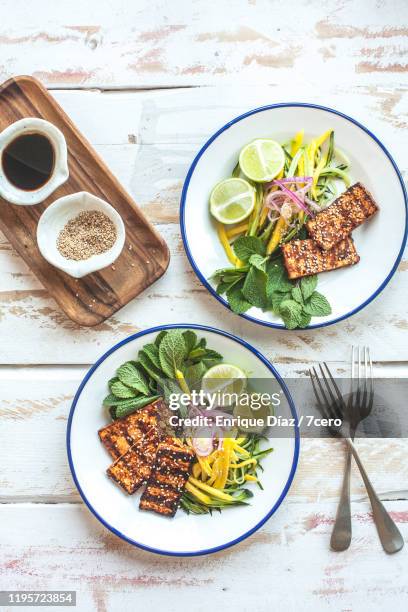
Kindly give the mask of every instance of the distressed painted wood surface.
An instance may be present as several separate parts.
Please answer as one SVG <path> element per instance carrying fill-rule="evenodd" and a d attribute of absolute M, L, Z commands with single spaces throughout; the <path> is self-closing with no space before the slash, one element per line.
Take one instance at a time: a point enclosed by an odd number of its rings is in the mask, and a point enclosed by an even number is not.
<path fill-rule="evenodd" d="M 237 80 L 252 83 L 270 83 L 285 84 L 295 74 L 300 87 L 310 81 L 320 89 L 327 83 L 337 82 L 347 86 L 398 82 L 407 72 L 407 26 L 408 8 L 404 0 L 374 2 L 349 0 L 321 2 L 294 2 L 283 4 L 277 0 L 230 0 L 225 10 L 216 2 L 205 3 L 200 0 L 169 2 L 164 0 L 116 1 L 114 11 L 110 0 L 100 0 L 97 4 L 63 0 L 52 10 L 32 11 L 27 19 L 27 4 L 19 0 L 1 0 L 2 13 L 13 18 L 1 20 L 0 35 L 3 49 L 0 69 L 3 77 L 28 72 L 39 78 L 48 86 L 81 87 L 143 87 L 204 85 Z"/>
<path fill-rule="evenodd" d="M 406 612 L 407 590 L 405 556 L 388 557 L 382 552 L 365 502 L 353 503 L 354 540 L 352 548 L 340 555 L 328 550 L 334 507 L 332 503 L 317 502 L 312 504 L 288 504 L 260 531 L 234 548 L 206 557 L 185 559 L 181 558 L 161 557 L 130 547 L 102 528 L 83 506 L 76 504 L 61 504 L 54 506 L 40 504 L 6 505 L 0 507 L 0 532 L 3 552 L 0 562 L 0 589 L 9 589 L 11 580 L 15 589 L 70 589 L 78 591 L 78 610 L 106 612 L 118 609 L 131 612 L 138 608 L 150 611 L 165 608 L 171 612 L 187 609 L 203 612 L 210 606 L 217 609 L 268 612 L 272 609 L 293 611 L 340 610 L 366 611 L 390 609 L 396 612 Z M 408 502 L 393 501 L 385 503 L 404 536 L 408 538 Z"/>
<path fill-rule="evenodd" d="M 369 344 L 382 376 L 408 375 L 408 254 L 385 292 L 358 316 L 325 330 L 285 333 L 267 331 L 230 314 L 203 289 L 186 261 L 179 235 L 178 210 L 181 187 L 189 165 L 208 136 L 231 118 L 253 107 L 280 101 L 308 101 L 334 107 L 362 121 L 376 133 L 393 154 L 406 179 L 408 171 L 406 152 L 408 120 L 408 4 L 403 0 L 337 0 L 285 3 L 274 0 L 233 0 L 222 2 L 146 0 L 43 2 L 31 11 L 24 0 L 0 0 L 2 19 L 0 25 L 0 81 L 20 73 L 35 75 L 45 84 L 169 243 L 172 259 L 168 273 L 150 289 L 96 329 L 81 329 L 67 319 L 4 238 L 0 238 L 0 588 L 77 589 L 80 612 L 163 608 L 207 610 L 210 595 L 211 607 L 229 610 L 239 602 L 240 610 L 340 610 L 357 612 L 408 609 L 407 550 L 392 558 L 381 551 L 358 474 L 353 474 L 352 485 L 354 541 L 351 550 L 338 556 L 328 548 L 343 464 L 341 443 L 331 440 L 304 440 L 297 475 L 284 506 L 257 534 L 235 548 L 203 559 L 173 559 L 154 556 L 126 545 L 101 527 L 83 506 L 72 483 L 65 456 L 65 429 L 71 399 L 88 365 L 114 343 L 133 332 L 158 323 L 192 320 L 230 330 L 259 347 L 285 376 L 300 376 L 310 363 L 325 358 L 344 375 L 349 343 Z M 372 479 L 406 539 L 408 516 L 408 448 L 405 440 L 358 441 Z"/>
<path fill-rule="evenodd" d="M 205 88 L 150 92 L 53 92 L 57 99 L 153 222 L 169 245 L 172 257 L 169 270 L 162 279 L 103 324 L 91 330 L 82 328 L 68 320 L 5 240 L 0 238 L 0 362 L 7 363 L 91 363 L 109 347 L 130 333 L 155 324 L 190 320 L 194 312 L 194 322 L 218 326 L 236 333 L 256 345 L 271 358 L 293 360 L 342 359 L 350 342 L 370 344 L 374 358 L 384 360 L 404 360 L 408 358 L 408 325 L 406 305 L 408 301 L 408 267 L 406 255 L 397 273 L 385 291 L 360 314 L 335 326 L 320 330 L 284 333 L 264 329 L 231 314 L 207 293 L 195 276 L 184 254 L 178 224 L 178 210 L 181 188 L 187 169 L 199 147 L 211 133 L 228 119 L 248 109 L 279 99 L 293 99 L 295 92 L 293 85 L 284 95 L 276 87 L 240 88 Z M 408 95 L 406 89 L 393 93 L 393 105 L 384 105 L 385 91 L 348 93 L 345 89 L 329 93 L 323 100 L 305 88 L 298 99 L 319 101 L 348 112 L 367 123 L 391 149 L 403 171 L 407 170 L 405 152 Z"/>

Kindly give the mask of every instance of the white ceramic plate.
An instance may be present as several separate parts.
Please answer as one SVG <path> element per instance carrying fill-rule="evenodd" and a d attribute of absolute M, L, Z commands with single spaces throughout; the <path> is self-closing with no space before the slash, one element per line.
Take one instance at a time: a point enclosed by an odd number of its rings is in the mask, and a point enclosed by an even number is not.
<path fill-rule="evenodd" d="M 215 270 L 230 265 L 220 244 L 209 211 L 209 195 L 214 185 L 219 181 L 230 176 L 243 146 L 255 138 L 269 137 L 281 142 L 288 141 L 298 130 L 305 128 L 305 142 L 332 127 L 335 131 L 335 144 L 350 157 L 352 182 L 360 181 L 367 187 L 380 207 L 380 213 L 352 233 L 361 260 L 358 265 L 319 275 L 319 288 L 328 299 L 332 307 L 332 315 L 312 319 L 313 323 L 309 328 L 322 327 L 344 319 L 359 311 L 376 297 L 386 285 L 394 273 L 402 256 L 407 236 L 407 196 L 400 173 L 394 161 L 382 143 L 366 128 L 350 117 L 329 108 L 308 104 L 289 103 L 272 105 L 253 110 L 229 122 L 210 138 L 197 155 L 188 173 L 183 190 L 181 204 L 181 231 L 187 255 L 196 274 L 211 293 L 228 308 L 226 300 L 215 292 L 214 284 L 208 280 Z M 285 329 L 280 319 L 253 307 L 242 317 L 270 327 Z"/>
<path fill-rule="evenodd" d="M 153 341 L 160 330 L 173 327 L 195 329 L 199 337 L 206 337 L 209 346 L 222 354 L 226 362 L 231 362 L 252 373 L 253 378 L 276 378 L 285 395 L 289 412 L 296 418 L 295 408 L 286 387 L 274 368 L 262 355 L 244 341 L 226 333 L 212 328 L 180 324 L 154 328 L 130 337 L 112 348 L 92 367 L 81 384 L 73 402 L 68 422 L 67 437 L 67 449 L 69 462 L 73 477 L 83 500 L 94 515 L 111 531 L 128 542 L 156 553 L 185 556 L 211 553 L 239 542 L 257 530 L 277 509 L 286 495 L 295 473 L 299 451 L 299 437 L 297 428 L 293 430 L 293 437 L 275 439 L 271 441 L 274 451 L 263 460 L 264 471 L 262 476 L 263 492 L 256 487 L 250 505 L 227 509 L 220 514 L 195 516 L 186 514 L 180 508 L 173 519 L 138 510 L 139 494 L 128 496 L 106 476 L 106 470 L 112 461 L 98 438 L 97 431 L 109 421 L 101 404 L 107 392 L 107 382 L 122 363 L 135 357 L 139 349 L 145 344 Z"/>

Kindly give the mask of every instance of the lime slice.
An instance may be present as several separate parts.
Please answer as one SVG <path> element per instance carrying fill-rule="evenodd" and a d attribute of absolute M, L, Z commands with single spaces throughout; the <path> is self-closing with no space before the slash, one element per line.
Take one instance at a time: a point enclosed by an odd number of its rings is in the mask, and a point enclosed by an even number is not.
<path fill-rule="evenodd" d="M 233 224 L 241 221 L 248 217 L 254 208 L 255 202 L 255 190 L 246 180 L 238 178 L 229 178 L 217 184 L 212 191 L 210 197 L 210 212 L 220 222 L 226 224 Z"/>
<path fill-rule="evenodd" d="M 260 405 L 258 394 L 254 394 L 253 399 L 249 393 L 248 397 L 244 396 L 236 404 L 234 408 L 233 415 L 241 419 L 256 419 L 258 423 L 240 427 L 242 431 L 249 433 L 262 433 L 268 424 L 268 417 L 273 414 L 272 407 L 269 403 Z"/>
<path fill-rule="evenodd" d="M 247 383 L 247 376 L 241 369 L 234 365 L 228 364 L 219 364 L 209 369 L 202 378 L 202 390 L 208 394 L 217 394 L 216 399 L 216 407 L 222 407 L 231 406 L 236 400 L 245 390 Z"/>
<path fill-rule="evenodd" d="M 245 175 L 252 180 L 258 182 L 265 182 L 273 180 L 281 171 L 284 165 L 285 159 L 284 151 L 279 143 L 270 139 L 256 139 L 244 147 L 241 151 L 239 159 L 240 168 Z"/>

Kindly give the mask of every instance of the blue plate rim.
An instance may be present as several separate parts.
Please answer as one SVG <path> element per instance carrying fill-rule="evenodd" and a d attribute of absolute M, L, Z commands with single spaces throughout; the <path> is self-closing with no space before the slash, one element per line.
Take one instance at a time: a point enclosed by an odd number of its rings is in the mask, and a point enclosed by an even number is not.
<path fill-rule="evenodd" d="M 258 530 L 277 510 L 286 496 L 289 490 L 296 472 L 299 457 L 300 445 L 300 437 L 297 412 L 292 397 L 284 381 L 271 362 L 253 346 L 244 340 L 228 332 L 209 326 L 194 324 L 176 323 L 152 327 L 134 334 L 124 339 L 113 346 L 100 357 L 88 371 L 79 386 L 71 405 L 67 426 L 66 439 L 66 446 L 69 466 L 74 482 L 83 501 L 92 514 L 111 532 L 125 541 L 132 545 L 152 553 L 169 556 L 184 557 L 206 555 L 226 549 L 244 540 Z M 175 328 L 190 329 L 212 332 L 230 339 L 245 347 L 263 362 L 278 382 L 284 393 L 295 421 L 295 444 L 292 465 L 287 481 L 277 501 L 261 521 L 255 526 L 237 538 L 220 546 L 191 552 L 177 552 L 158 549 L 144 545 L 128 537 L 109 524 L 101 517 L 88 500 L 77 479 L 71 451 L 71 433 L 72 421 L 79 398 L 85 385 L 99 366 L 114 352 L 124 345 L 136 339 L 152 333 Z"/>
<path fill-rule="evenodd" d="M 401 173 L 394 159 L 380 139 L 370 130 L 354 118 L 340 111 L 318 104 L 302 102 L 283 102 L 263 106 L 252 109 L 232 119 L 213 134 L 200 149 L 193 161 L 189 169 L 183 186 L 180 204 L 180 229 L 185 251 L 190 264 L 197 277 L 215 299 L 232 312 L 226 300 L 218 294 L 201 272 L 192 255 L 188 243 L 185 220 L 185 211 L 187 194 L 190 181 L 196 166 L 203 154 L 216 138 L 236 123 L 254 114 L 275 108 L 290 107 L 301 107 L 319 109 L 337 115 L 357 126 L 372 138 L 379 146 L 389 160 L 399 180 L 405 204 L 405 225 L 404 234 L 400 250 L 393 266 L 387 276 L 374 293 L 357 307 L 345 314 L 330 321 L 325 321 L 311 325 L 301 330 L 301 332 L 330 326 L 346 319 L 354 315 L 371 303 L 384 289 L 395 273 L 403 255 L 407 240 L 408 232 L 408 196 Z M 266 327 L 291 332 L 284 325 L 261 320 L 251 315 L 243 313 L 237 316 Z"/>

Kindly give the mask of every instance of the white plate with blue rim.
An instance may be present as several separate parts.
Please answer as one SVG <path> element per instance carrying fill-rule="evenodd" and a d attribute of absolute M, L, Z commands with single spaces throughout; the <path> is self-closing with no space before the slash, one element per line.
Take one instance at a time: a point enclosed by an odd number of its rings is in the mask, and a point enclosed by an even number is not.
<path fill-rule="evenodd" d="M 209 210 L 209 196 L 214 185 L 231 175 L 243 146 L 257 138 L 272 138 L 279 142 L 288 142 L 300 128 L 305 130 L 305 143 L 329 129 L 334 129 L 336 146 L 345 152 L 351 163 L 351 182 L 360 182 L 371 192 L 379 207 L 379 213 L 352 233 L 360 260 L 358 265 L 320 274 L 318 290 L 326 296 L 332 308 L 331 315 L 313 318 L 307 329 L 327 326 L 345 319 L 358 312 L 373 300 L 386 286 L 395 272 L 402 256 L 407 238 L 407 195 L 401 175 L 395 162 L 383 143 L 367 128 L 352 118 L 338 111 L 318 105 L 301 103 L 281 103 L 254 109 L 230 121 L 220 129 L 204 144 L 191 165 L 183 187 L 180 212 L 181 232 L 187 256 L 197 276 L 212 295 L 225 306 L 229 308 L 226 298 L 217 294 L 214 283 L 210 278 L 215 270 L 230 266 L 219 240 Z M 249 320 L 272 328 L 285 329 L 280 318 L 270 312 L 253 307 L 241 316 Z"/>
<path fill-rule="evenodd" d="M 285 384 L 271 363 L 253 347 L 244 341 L 223 331 L 203 326 L 177 324 L 152 328 L 129 337 L 113 347 L 97 361 L 84 378 L 74 398 L 69 417 L 67 431 L 67 450 L 69 463 L 74 480 L 80 494 L 87 507 L 104 526 L 119 537 L 132 544 L 155 553 L 182 556 L 202 555 L 218 551 L 240 542 L 256 531 L 272 516 L 282 503 L 289 489 L 296 470 L 299 453 L 299 434 L 295 407 Z M 205 338 L 209 347 L 219 352 L 227 363 L 232 363 L 251 373 L 252 378 L 268 379 L 277 385 L 282 396 L 282 411 L 294 419 L 296 424 L 286 436 L 278 436 L 264 443 L 268 447 L 272 446 L 274 451 L 263 459 L 262 491 L 252 482 L 254 496 L 250 500 L 250 505 L 227 508 L 220 513 L 201 515 L 186 514 L 181 508 L 172 519 L 138 509 L 140 494 L 126 495 L 105 473 L 112 461 L 99 439 L 97 431 L 110 421 L 107 411 L 101 404 L 107 393 L 107 382 L 122 363 L 136 358 L 143 345 L 153 341 L 161 330 L 174 328 L 193 329 L 200 338 Z"/>

